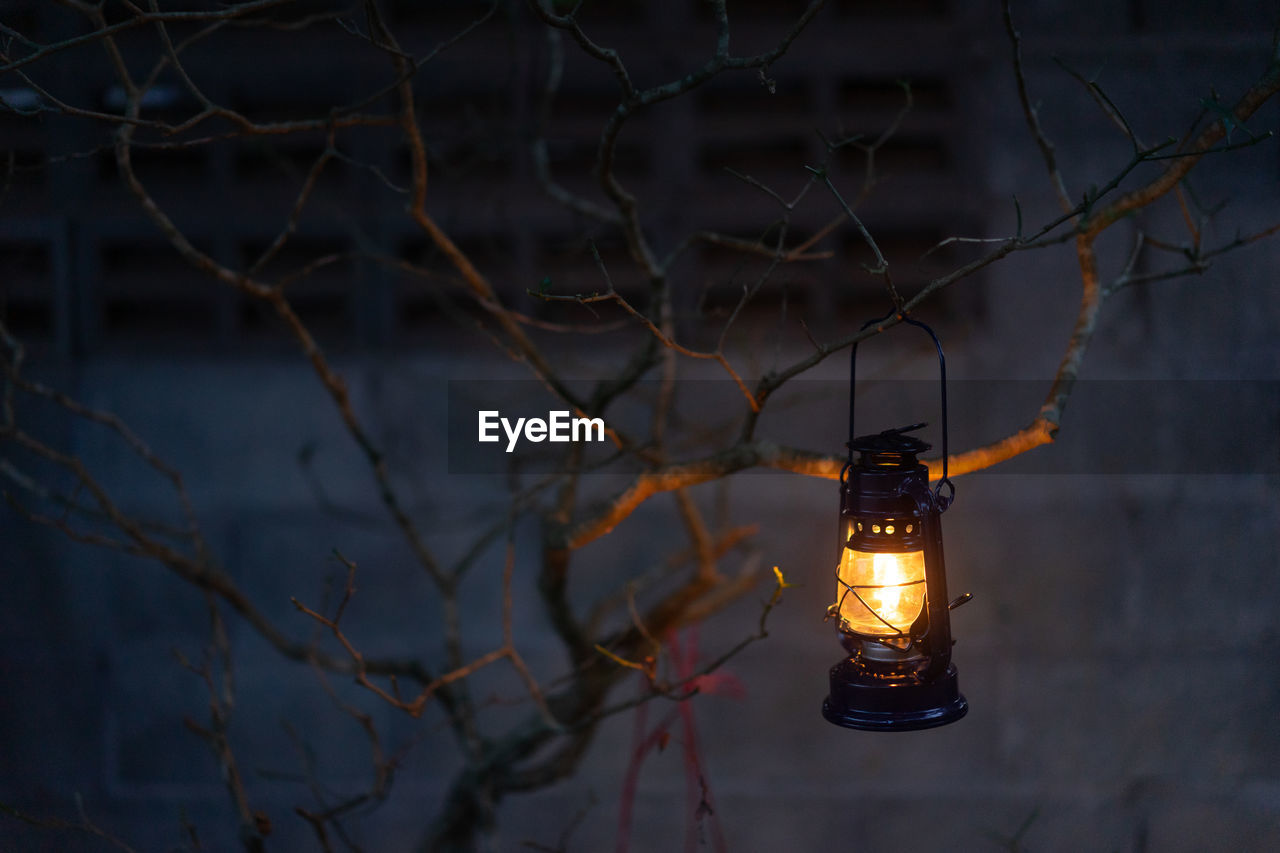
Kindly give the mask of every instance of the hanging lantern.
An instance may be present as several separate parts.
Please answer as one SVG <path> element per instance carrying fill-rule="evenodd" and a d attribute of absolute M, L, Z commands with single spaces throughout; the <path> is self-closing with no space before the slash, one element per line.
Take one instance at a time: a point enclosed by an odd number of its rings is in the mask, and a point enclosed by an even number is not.
<path fill-rule="evenodd" d="M 935 488 L 930 488 L 927 467 L 917 459 L 930 445 L 908 434 L 925 426 L 918 424 L 855 438 L 853 386 L 856 375 L 856 343 L 851 354 L 849 458 L 841 474 L 840 551 L 836 572 L 836 600 L 829 610 L 848 656 L 830 670 L 830 693 L 822 706 L 825 718 L 848 728 L 883 731 L 915 730 L 948 724 L 964 716 L 969 706 L 959 691 L 956 668 L 952 665 L 949 610 L 971 598 L 968 594 L 948 603 L 940 519 L 955 493 L 946 473 L 947 450 L 945 362 L 940 342 L 928 326 L 907 317 L 903 322 L 925 329 L 935 343 L 941 368 L 942 404 L 943 475 Z M 868 322 L 868 326 L 887 320 L 891 315 Z"/>

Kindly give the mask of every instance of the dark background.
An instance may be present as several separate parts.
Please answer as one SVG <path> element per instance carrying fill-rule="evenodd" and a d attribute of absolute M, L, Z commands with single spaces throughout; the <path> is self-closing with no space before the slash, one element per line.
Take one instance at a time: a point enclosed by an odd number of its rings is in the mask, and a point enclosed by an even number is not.
<path fill-rule="evenodd" d="M 715 814 L 732 850 L 1263 850 L 1280 848 L 1280 705 L 1276 389 L 1280 376 L 1275 243 L 1265 241 L 1219 260 L 1207 274 L 1133 289 L 1109 301 L 1083 371 L 1086 382 L 1064 416 L 1062 440 L 998 469 L 961 478 L 945 524 L 950 588 L 976 597 L 954 615 L 955 659 L 972 712 L 946 729 L 893 736 L 841 731 L 817 714 L 839 647 L 824 623 L 837 499 L 834 483 L 778 473 L 751 474 L 695 494 L 757 525 L 758 570 L 778 564 L 796 584 L 770 618 L 771 636 L 728 664 L 746 694 L 694 700 Z M 122 417 L 183 473 L 221 560 L 270 615 L 297 636 L 312 629 L 288 599 L 319 600 L 336 547 L 363 566 L 349 627 L 368 650 L 440 658 L 437 604 L 379 507 L 368 471 L 307 364 L 260 308 L 185 266 L 118 184 L 109 150 L 67 159 L 105 143 L 92 121 L 0 114 L 0 144 L 20 166 L 0 207 L 0 309 L 42 380 Z M 814 128 L 879 133 L 900 105 L 899 79 L 910 79 L 917 105 L 878 161 L 885 180 L 860 213 L 913 291 L 964 252 L 913 259 L 946 235 L 1005 236 L 1014 228 L 1014 194 L 1030 224 L 1056 211 L 1018 105 L 998 8 L 940 1 L 831 4 L 774 69 L 774 96 L 751 73 L 726 78 L 644 115 L 626 135 L 620 177 L 638 188 L 656 243 L 668 247 L 694 227 L 756 235 L 776 213 L 769 200 L 722 170 L 726 164 L 793 193 L 823 152 Z M 146 851 L 180 846 L 185 815 L 212 850 L 235 846 L 234 817 L 209 750 L 181 722 L 206 714 L 203 687 L 173 661 L 174 647 L 195 655 L 208 639 L 202 596 L 155 565 L 76 545 L 5 510 L 0 521 L 0 801 L 29 813 L 74 818 L 76 793 L 95 822 Z M 547 49 L 518 2 L 420 72 L 420 116 L 433 158 L 428 207 L 520 309 L 553 320 L 589 321 L 523 295 L 547 275 L 560 293 L 599 288 L 582 234 L 593 236 L 623 292 L 639 292 L 620 242 L 545 200 L 526 151 Z M 295 301 L 341 370 L 434 547 L 454 555 L 507 504 L 503 476 L 451 473 L 446 415 L 449 383 L 528 378 L 473 327 L 474 311 L 456 291 L 356 260 L 300 284 Z M 1109 178 L 1128 158 L 1128 144 L 1051 55 L 1098 81 L 1145 139 L 1180 134 L 1215 90 L 1227 104 L 1266 68 L 1278 15 L 1273 3 L 1039 3 L 1016 7 L 1032 89 L 1074 195 Z M 959 449 L 1008 434 L 1033 418 L 1073 325 L 1080 282 L 1070 246 L 1016 255 L 942 294 L 924 309 L 947 345 Z M 299 777 L 311 749 L 323 782 L 337 792 L 367 785 L 368 746 L 306 668 L 283 663 L 244 624 L 231 623 L 239 695 L 232 733 L 255 803 L 273 818 L 269 847 L 305 850 L 312 836 L 290 810 L 308 797 Z M 198 244 L 234 265 L 270 241 L 320 140 L 293 137 L 138 156 L 139 170 Z M 234 53 L 192 54 L 191 72 L 248 115 L 301 115 L 376 78 L 323 27 L 267 44 L 247 35 Z M 829 240 L 831 262 L 783 269 L 743 323 L 734 358 L 748 377 L 807 352 L 799 330 L 776 335 L 782 294 L 820 340 L 842 335 L 884 303 L 860 240 L 848 227 Z M 574 780 L 503 804 L 497 850 L 531 842 L 586 851 L 612 847 L 633 719 L 606 722 Z M 280 270 L 318 252 L 370 248 L 446 271 L 401 213 L 402 198 L 350 165 L 323 186 Z M 413 850 L 459 762 L 438 715 L 415 721 L 354 692 L 393 745 L 412 745 L 388 804 L 352 826 L 366 850 Z M 699 2 L 588 6 L 583 23 L 647 80 L 667 79 L 707 52 L 710 27 Z M 1205 159 L 1191 181 L 1205 206 L 1232 199 L 1205 236 L 1210 245 L 1274 224 L 1280 157 L 1274 141 Z M 586 193 L 598 126 L 613 104 L 611 77 L 565 42 L 566 76 L 547 134 L 554 173 Z M 573 595 L 583 607 L 685 543 L 666 504 L 653 502 L 578 556 Z M 101 428 L 31 406 L 24 425 L 80 457 L 130 510 L 171 513 L 172 494 Z M 817 451 L 840 450 L 847 362 L 837 356 L 804 377 L 826 390 L 762 420 L 762 436 Z M 670 850 L 682 844 L 687 795 L 679 748 L 647 762 L 636 798 L 632 850 Z M 867 429 L 936 418 L 923 383 L 935 370 L 924 342 L 899 329 L 860 353 L 869 400 L 906 378 L 928 410 L 903 416 L 868 402 Z M 750 270 L 734 255 L 702 249 L 680 266 L 680 331 L 693 346 L 715 343 L 697 317 L 730 307 Z M 398 4 L 390 19 L 418 50 L 466 24 L 470 3 Z M 106 106 L 112 97 L 100 51 L 83 50 L 47 68 L 63 97 Z M 467 652 L 480 654 L 496 641 L 497 554 L 464 592 Z M 764 49 L 788 24 L 795 4 L 730 3 L 736 53 Z M 517 607 L 516 642 L 541 678 L 554 679 L 565 663 L 538 607 Z M 626 350 L 621 336 L 567 337 L 551 347 L 573 378 L 596 376 Z M 698 629 L 706 658 L 754 630 L 766 583 Z M 99 849 L 101 842 L 0 816 L 0 848 Z M 9 2 L 0 20 L 57 39 L 60 17 L 40 2 Z M 403 154 L 371 132 L 358 152 L 398 184 L 407 178 Z M 517 595 L 533 600 L 537 529 L 518 529 Z M 1166 202 L 1143 216 L 1150 231 L 1186 240 L 1178 206 Z M 507 671 L 479 675 L 476 694 L 518 695 Z M 824 198 L 797 214 L 798 234 L 826 222 L 835 208 Z M 1112 273 L 1124 263 L 1131 225 L 1101 245 Z M 1271 102 L 1249 123 L 1254 133 L 1275 129 L 1280 112 Z M 627 480 L 600 474 L 586 491 L 603 499 Z M 495 726 L 527 710 L 496 702 L 483 713 Z M 863 179 L 853 159 L 832 174 L 846 188 Z M 1115 407 L 1090 392 L 1141 388 Z M 159 109 L 190 111 L 177 87 Z M 722 378 L 695 364 L 689 378 Z"/>

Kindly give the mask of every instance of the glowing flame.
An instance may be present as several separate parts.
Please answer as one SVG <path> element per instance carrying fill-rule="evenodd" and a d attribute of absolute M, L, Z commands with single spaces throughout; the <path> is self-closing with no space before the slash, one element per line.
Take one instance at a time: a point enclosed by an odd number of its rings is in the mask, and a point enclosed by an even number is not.
<path fill-rule="evenodd" d="M 840 604 L 840 615 L 851 631 L 876 636 L 882 636 L 906 633 L 921 611 L 925 594 L 925 577 L 924 556 L 922 551 L 903 553 L 867 553 L 846 548 L 843 553 L 839 573 L 841 583 L 837 585 L 837 599 Z"/>

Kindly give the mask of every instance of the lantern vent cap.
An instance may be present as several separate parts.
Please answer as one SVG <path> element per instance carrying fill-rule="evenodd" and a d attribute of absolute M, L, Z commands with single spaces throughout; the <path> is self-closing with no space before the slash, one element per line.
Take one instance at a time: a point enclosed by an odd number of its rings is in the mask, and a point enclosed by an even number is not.
<path fill-rule="evenodd" d="M 927 423 L 918 423 L 907 426 L 858 437 L 849 442 L 849 450 L 858 452 L 861 456 L 859 461 L 861 465 L 876 468 L 914 467 L 917 463 L 916 456 L 930 449 L 932 445 L 907 433 L 924 428 Z"/>

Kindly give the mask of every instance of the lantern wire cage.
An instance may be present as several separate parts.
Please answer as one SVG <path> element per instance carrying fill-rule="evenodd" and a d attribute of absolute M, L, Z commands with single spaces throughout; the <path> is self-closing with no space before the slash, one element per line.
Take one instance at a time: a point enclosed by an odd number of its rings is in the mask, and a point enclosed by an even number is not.
<path fill-rule="evenodd" d="M 841 612 L 844 608 L 845 600 L 849 594 L 853 595 L 864 608 L 894 633 L 886 636 L 882 635 L 873 638 L 879 642 L 910 637 L 909 630 L 905 631 L 899 626 L 894 624 L 883 617 L 877 608 L 865 600 L 857 590 L 862 589 L 901 589 L 925 584 L 924 578 L 891 584 L 849 584 L 841 578 L 837 567 L 837 582 L 844 590 L 836 604 L 831 609 L 833 615 Z"/>

